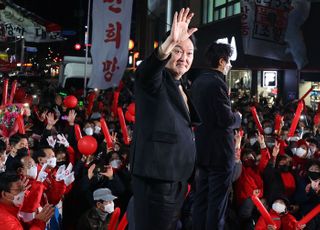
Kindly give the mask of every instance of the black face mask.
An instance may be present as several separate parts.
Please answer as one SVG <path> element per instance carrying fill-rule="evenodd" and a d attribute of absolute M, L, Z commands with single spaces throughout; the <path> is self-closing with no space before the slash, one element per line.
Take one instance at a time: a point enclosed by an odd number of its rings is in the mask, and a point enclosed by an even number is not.
<path fill-rule="evenodd" d="M 314 172 L 308 171 L 308 176 L 311 180 L 315 180 L 314 181 L 319 179 L 320 177 L 320 172 Z"/>
<path fill-rule="evenodd" d="M 279 165 L 278 167 L 281 172 L 289 172 L 291 168 L 291 166 L 287 165 Z"/>
<path fill-rule="evenodd" d="M 21 148 L 17 150 L 17 156 L 22 158 L 23 157 L 28 156 L 28 150 L 25 146 L 24 148 Z"/>

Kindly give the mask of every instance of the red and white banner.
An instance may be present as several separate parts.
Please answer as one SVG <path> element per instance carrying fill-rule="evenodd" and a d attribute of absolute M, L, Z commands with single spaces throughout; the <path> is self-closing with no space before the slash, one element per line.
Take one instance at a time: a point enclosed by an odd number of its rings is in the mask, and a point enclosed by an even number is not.
<path fill-rule="evenodd" d="M 310 8 L 310 2 L 303 0 L 282 1 L 276 0 L 263 1 L 261 0 L 241 0 L 241 25 L 244 53 L 250 55 L 263 57 L 283 61 L 290 61 L 294 60 L 300 70 L 307 62 L 306 50 L 300 27 L 308 17 Z"/>
<path fill-rule="evenodd" d="M 89 88 L 107 89 L 108 88 L 118 86 L 127 65 L 128 59 L 128 44 L 130 35 L 130 31 L 132 7 L 132 0 L 93 0 L 92 19 L 93 28 L 92 31 L 92 45 L 91 52 L 93 63 L 92 74 L 88 83 Z"/>

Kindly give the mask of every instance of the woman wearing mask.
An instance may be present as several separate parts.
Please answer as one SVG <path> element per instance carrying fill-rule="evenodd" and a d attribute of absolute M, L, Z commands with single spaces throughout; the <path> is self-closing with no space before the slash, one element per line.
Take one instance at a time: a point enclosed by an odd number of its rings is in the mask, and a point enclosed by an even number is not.
<path fill-rule="evenodd" d="M 297 228 L 296 225 L 297 222 L 294 216 L 288 212 L 289 206 L 289 202 L 286 197 L 280 196 L 279 197 L 275 199 L 272 203 L 271 208 L 269 212 L 271 218 L 275 224 L 274 226 L 272 225 L 268 225 L 265 221 L 261 215 L 255 227 L 255 230 L 277 230 L 296 229 L 294 230 L 304 229 L 305 226 L 301 226 L 300 228 Z"/>
<path fill-rule="evenodd" d="M 262 174 L 270 158 L 269 152 L 264 141 L 264 135 L 258 135 L 257 138 L 260 145 L 260 153 L 261 157 L 259 163 L 257 162 L 257 158 L 252 151 L 243 151 L 241 159 L 243 165 L 241 174 L 239 178 L 235 183 L 235 194 L 238 207 L 238 214 L 241 220 L 242 229 L 253 229 L 253 222 L 255 217 L 253 215 L 254 205 L 251 199 L 251 195 L 255 195 L 261 198 L 264 196 L 264 190 L 263 185 Z"/>
<path fill-rule="evenodd" d="M 305 167 L 308 160 L 307 158 L 308 152 L 308 148 L 309 148 L 308 144 L 304 139 L 300 139 L 297 143 L 297 146 L 295 154 L 293 157 L 293 163 L 292 167 L 295 173 L 297 173 L 297 175 L 303 175 L 305 172 Z"/>
<path fill-rule="evenodd" d="M 28 223 L 34 219 L 36 215 L 37 211 L 40 206 L 40 202 L 42 198 L 45 187 L 43 183 L 42 182 L 37 180 L 38 173 L 37 170 L 37 166 L 34 160 L 29 156 L 24 156 L 26 157 L 22 157 L 18 165 L 16 170 L 19 175 L 28 179 L 29 180 L 28 185 L 30 185 L 31 186 L 28 194 L 25 198 L 19 214 L 23 222 Z"/>
<path fill-rule="evenodd" d="M 263 174 L 264 183 L 265 187 L 265 196 L 269 205 L 271 205 L 273 200 L 280 194 L 285 196 L 292 200 L 292 197 L 296 189 L 296 179 L 292 171 L 292 158 L 285 154 L 281 155 L 279 153 L 279 144 L 277 143 L 273 149 L 271 158 Z"/>
<path fill-rule="evenodd" d="M 311 211 L 314 207 L 320 203 L 320 163 L 317 161 L 313 161 L 306 166 L 307 171 L 305 176 L 301 176 L 297 178 L 297 190 L 295 196 L 295 201 L 298 206 L 298 213 L 296 214 L 297 218 L 301 218 Z M 307 225 L 307 229 L 313 230 L 317 230 L 320 225 L 320 218 L 318 214 L 317 216 L 310 221 Z"/>

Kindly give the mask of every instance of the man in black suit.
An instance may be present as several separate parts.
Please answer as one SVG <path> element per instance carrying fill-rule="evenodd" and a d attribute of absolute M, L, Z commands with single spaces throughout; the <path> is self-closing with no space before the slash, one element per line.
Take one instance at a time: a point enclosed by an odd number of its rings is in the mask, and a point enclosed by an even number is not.
<path fill-rule="evenodd" d="M 232 112 L 231 105 L 228 93 L 228 89 L 225 78 L 231 68 L 230 59 L 232 52 L 231 46 L 227 44 L 212 43 L 206 51 L 206 57 L 209 63 L 210 68 L 200 74 L 192 84 L 191 93 L 192 98 L 197 110 L 201 116 L 202 124 L 196 128 L 195 132 L 197 152 L 197 168 L 195 180 L 196 184 L 196 191 L 193 209 L 193 224 L 194 230 L 205 230 L 224 229 L 224 220 L 230 187 L 232 182 L 232 173 L 235 162 L 235 150 L 233 129 L 240 127 L 241 121 L 241 114 L 238 112 Z"/>
<path fill-rule="evenodd" d="M 181 78 L 190 68 L 193 60 L 194 46 L 192 35 L 197 29 L 187 29 L 193 15 L 188 8 L 175 13 L 170 33 L 160 47 L 153 52 L 151 56 L 144 60 L 136 71 L 135 86 L 136 120 L 131 147 L 130 166 L 132 175 L 134 202 L 135 228 L 139 230 L 167 230 L 176 229 L 176 225 L 187 187 L 187 181 L 193 172 L 195 161 L 195 145 L 192 127 L 194 123 L 199 121 L 197 114 L 183 87 L 180 83 Z"/>

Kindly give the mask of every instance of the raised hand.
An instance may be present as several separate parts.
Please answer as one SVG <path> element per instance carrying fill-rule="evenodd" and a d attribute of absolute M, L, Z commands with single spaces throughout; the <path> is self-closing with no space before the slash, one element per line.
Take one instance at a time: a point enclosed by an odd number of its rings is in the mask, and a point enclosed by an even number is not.
<path fill-rule="evenodd" d="M 100 172 L 100 174 L 106 177 L 111 180 L 113 177 L 113 170 L 111 166 L 109 164 L 106 168 L 106 171 L 104 172 Z"/>
<path fill-rule="evenodd" d="M 44 164 L 43 165 L 39 173 L 38 172 L 37 181 L 44 182 L 46 179 L 48 175 L 49 174 L 45 172 L 47 165 L 46 163 Z"/>
<path fill-rule="evenodd" d="M 93 172 L 96 166 L 95 164 L 92 164 L 88 170 L 88 179 L 91 180 L 94 175 L 94 172 Z"/>
<path fill-rule="evenodd" d="M 46 115 L 47 121 L 47 127 L 45 128 L 50 129 L 57 123 L 57 122 L 59 119 L 60 118 L 55 119 L 54 114 L 55 113 L 49 113 Z"/>
<path fill-rule="evenodd" d="M 280 142 L 276 141 L 275 145 L 272 152 L 272 156 L 275 158 L 278 156 L 280 148 Z"/>
<path fill-rule="evenodd" d="M 58 141 L 56 142 L 65 146 L 67 149 L 69 147 L 69 143 L 64 135 L 65 134 L 59 134 L 57 135 Z"/>
<path fill-rule="evenodd" d="M 24 176 L 21 180 L 23 188 L 23 192 L 24 191 L 30 190 L 29 189 L 31 186 L 31 184 L 29 184 L 29 179 L 28 179 L 25 177 Z"/>
<path fill-rule="evenodd" d="M 185 8 L 187 9 L 182 8 L 179 13 L 175 12 L 173 19 L 171 31 L 169 38 L 171 39 L 171 41 L 177 44 L 189 38 L 193 33 L 197 31 L 197 28 L 193 28 L 189 29 L 189 24 L 191 20 L 194 15 L 194 13 L 190 13 L 190 8 Z"/>
<path fill-rule="evenodd" d="M 77 113 L 76 114 L 75 110 L 70 110 L 68 114 L 68 116 L 67 120 L 70 126 L 73 126 L 75 122 L 75 120 Z"/>
<path fill-rule="evenodd" d="M 49 145 L 50 145 L 53 149 L 56 143 L 56 138 L 55 140 L 53 136 L 48 136 L 46 139 Z"/>
<path fill-rule="evenodd" d="M 38 213 L 35 217 L 35 219 L 41 220 L 42 221 L 46 223 L 46 222 L 50 220 L 54 213 L 54 209 L 51 204 L 47 204 L 42 208 L 41 212 Z"/>

